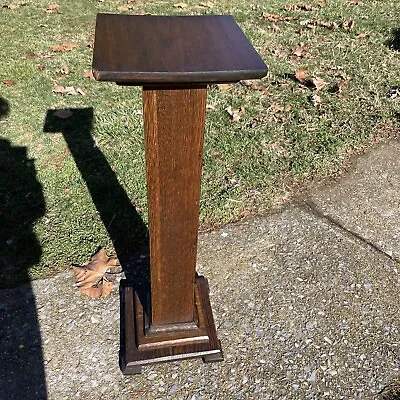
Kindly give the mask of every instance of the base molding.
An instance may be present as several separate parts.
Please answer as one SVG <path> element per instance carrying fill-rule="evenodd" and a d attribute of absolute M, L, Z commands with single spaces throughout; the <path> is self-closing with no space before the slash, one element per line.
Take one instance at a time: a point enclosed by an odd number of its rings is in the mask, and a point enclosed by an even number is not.
<path fill-rule="evenodd" d="M 121 288 L 121 341 L 120 366 L 123 373 L 127 375 L 141 373 L 141 367 L 149 364 L 201 357 L 204 362 L 223 361 L 223 354 L 220 341 L 217 336 L 209 298 L 209 292 L 207 280 L 201 276 L 197 276 L 195 283 L 195 323 L 193 322 L 156 327 L 151 327 L 148 321 L 147 303 L 142 304 L 143 295 L 128 286 Z"/>

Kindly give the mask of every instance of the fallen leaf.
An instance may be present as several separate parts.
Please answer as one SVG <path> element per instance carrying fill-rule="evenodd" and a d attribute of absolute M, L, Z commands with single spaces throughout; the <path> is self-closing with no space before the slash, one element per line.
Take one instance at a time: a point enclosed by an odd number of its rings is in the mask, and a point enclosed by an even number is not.
<path fill-rule="evenodd" d="M 319 108 L 322 102 L 322 100 L 320 96 L 316 94 L 314 94 L 310 96 L 310 99 L 313 106 L 318 108 L 318 106 Z"/>
<path fill-rule="evenodd" d="M 348 0 L 348 3 L 356 5 L 362 5 L 364 4 L 363 1 L 359 0 Z"/>
<path fill-rule="evenodd" d="M 38 64 L 37 69 L 41 71 L 45 70 L 45 66 L 43 65 L 39 65 Z"/>
<path fill-rule="evenodd" d="M 316 8 L 306 4 L 302 3 L 298 4 L 295 4 L 287 5 L 286 4 L 284 8 L 289 11 L 295 11 L 299 10 L 306 11 L 315 11 L 316 9 Z"/>
<path fill-rule="evenodd" d="M 344 21 L 341 25 L 341 26 L 344 30 L 349 31 L 349 32 L 353 30 L 354 26 L 354 21 L 352 20 L 348 20 Z"/>
<path fill-rule="evenodd" d="M 94 78 L 92 70 L 87 70 L 85 71 L 84 72 L 84 78 L 88 78 L 94 80 L 96 79 Z"/>
<path fill-rule="evenodd" d="M 12 86 L 17 82 L 14 80 L 4 80 L 3 83 L 4 84 L 7 86 Z"/>
<path fill-rule="evenodd" d="M 339 24 L 335 22 L 326 21 L 318 20 L 302 20 L 304 21 L 300 21 L 300 25 L 303 26 L 305 26 L 309 28 L 318 27 L 322 27 L 326 28 L 330 30 L 334 30 L 339 28 Z"/>
<path fill-rule="evenodd" d="M 112 291 L 114 284 L 111 282 L 104 280 L 103 279 L 102 285 L 103 283 L 102 293 L 102 297 L 108 297 Z"/>
<path fill-rule="evenodd" d="M 89 40 L 86 46 L 90 48 L 91 49 L 95 48 L 94 47 L 94 34 L 90 34 L 89 36 Z"/>
<path fill-rule="evenodd" d="M 258 81 L 247 80 L 243 80 L 239 82 L 244 86 L 253 89 L 251 90 L 262 91 L 267 91 L 269 88 L 269 86 L 262 86 L 254 83 Z"/>
<path fill-rule="evenodd" d="M 73 268 L 75 275 L 75 282 L 80 292 L 84 293 L 93 298 L 104 297 L 108 296 L 112 290 L 113 284 L 105 279 L 105 274 L 107 270 L 117 265 L 117 259 L 114 257 L 109 257 L 106 253 L 104 249 L 100 249 L 98 253 L 96 253 L 88 263 L 81 267 L 73 266 Z"/>
<path fill-rule="evenodd" d="M 301 42 L 292 50 L 292 54 L 298 57 L 304 57 L 305 53 L 304 55 L 305 51 L 309 48 L 303 43 Z"/>
<path fill-rule="evenodd" d="M 49 4 L 46 9 L 45 12 L 48 13 L 53 13 L 57 12 L 57 9 L 61 6 L 58 4 Z"/>
<path fill-rule="evenodd" d="M 77 45 L 70 43 L 65 42 L 60 45 L 54 45 L 51 47 L 53 52 L 61 52 L 70 51 L 73 49 L 77 47 Z"/>
<path fill-rule="evenodd" d="M 176 8 L 180 8 L 182 9 L 187 8 L 187 4 L 185 3 L 177 3 L 172 6 Z"/>
<path fill-rule="evenodd" d="M 241 116 L 245 111 L 244 107 L 243 106 L 238 109 L 232 109 L 230 105 L 229 107 L 226 108 L 226 110 L 231 117 L 231 121 L 234 122 L 236 122 L 240 120 Z"/>
<path fill-rule="evenodd" d="M 311 79 L 311 81 L 313 85 L 317 91 L 320 90 L 328 84 L 321 78 L 319 77 L 315 77 Z"/>
<path fill-rule="evenodd" d="M 346 82 L 344 79 L 341 79 L 337 85 L 336 87 L 336 91 L 337 93 L 341 93 L 343 90 L 345 86 Z"/>
<path fill-rule="evenodd" d="M 23 60 L 27 60 L 27 59 L 31 60 L 35 58 L 36 58 L 36 54 L 32 51 L 28 51 L 28 52 L 20 56 L 22 57 L 19 57 Z"/>
<path fill-rule="evenodd" d="M 14 4 L 6 4 L 1 7 L 6 8 L 12 10 L 16 9 L 20 7 L 20 5 Z"/>
<path fill-rule="evenodd" d="M 271 105 L 271 108 L 274 113 L 284 112 L 288 112 L 292 109 L 291 105 L 283 105 L 275 104 L 275 103 Z"/>
<path fill-rule="evenodd" d="M 82 293 L 87 295 L 92 298 L 98 298 L 102 297 L 103 287 L 103 283 L 101 283 L 96 286 L 94 286 L 87 288 L 79 288 L 79 291 Z"/>
<path fill-rule="evenodd" d="M 130 8 L 131 10 L 131 7 L 126 5 L 121 5 L 117 7 L 117 10 L 120 11 L 129 11 Z"/>
<path fill-rule="evenodd" d="M 223 91 L 230 89 L 233 86 L 230 84 L 217 84 L 218 88 Z"/>
<path fill-rule="evenodd" d="M 318 5 L 320 6 L 318 7 L 322 7 L 321 8 L 325 6 L 326 5 L 328 0 L 322 0 L 320 1 L 319 1 Z"/>
<path fill-rule="evenodd" d="M 304 83 L 306 79 L 308 76 L 308 68 L 302 68 L 296 71 L 295 72 L 295 77 L 299 82 Z"/>
<path fill-rule="evenodd" d="M 356 34 L 355 39 L 362 39 L 368 37 L 368 34 L 362 33 L 361 33 L 357 35 Z"/>
<path fill-rule="evenodd" d="M 215 5 L 211 2 L 202 2 L 204 3 L 199 3 L 199 6 L 202 7 L 209 8 L 213 8 L 214 6 Z"/>
<path fill-rule="evenodd" d="M 69 95 L 85 95 L 85 93 L 82 89 L 78 88 L 75 88 L 71 86 L 67 87 L 65 87 L 58 85 L 54 85 L 52 89 L 52 92 L 57 93 Z"/>
<path fill-rule="evenodd" d="M 64 75 L 68 75 L 70 71 L 68 66 L 67 65 L 63 65 L 55 72 L 60 73 Z"/>
<path fill-rule="evenodd" d="M 63 119 L 67 119 L 71 117 L 73 114 L 73 112 L 68 109 L 60 109 L 56 111 L 55 110 L 54 115 L 55 117 Z"/>
<path fill-rule="evenodd" d="M 290 21 L 295 19 L 295 17 L 287 16 L 283 16 L 275 14 L 265 13 L 264 12 L 261 14 L 261 18 L 265 19 L 271 22 Z"/>

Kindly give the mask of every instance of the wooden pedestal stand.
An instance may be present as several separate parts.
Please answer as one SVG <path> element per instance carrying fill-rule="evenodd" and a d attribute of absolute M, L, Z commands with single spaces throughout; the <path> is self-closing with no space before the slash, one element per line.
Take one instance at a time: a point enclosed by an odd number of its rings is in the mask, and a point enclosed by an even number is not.
<path fill-rule="evenodd" d="M 122 356 L 121 367 L 125 374 L 140 373 L 142 365 L 201 356 L 206 362 L 222 360 L 222 352 L 215 328 L 209 299 L 207 282 L 204 277 L 195 276 L 201 172 L 207 84 L 218 82 L 233 82 L 243 79 L 259 78 L 266 75 L 266 66 L 231 16 L 212 16 L 172 17 L 99 14 L 97 18 L 93 64 L 93 73 L 96 79 L 126 85 L 143 85 L 143 109 L 146 146 L 146 160 L 149 216 L 151 293 L 136 293 L 130 286 L 122 290 L 125 323 L 125 352 Z"/>

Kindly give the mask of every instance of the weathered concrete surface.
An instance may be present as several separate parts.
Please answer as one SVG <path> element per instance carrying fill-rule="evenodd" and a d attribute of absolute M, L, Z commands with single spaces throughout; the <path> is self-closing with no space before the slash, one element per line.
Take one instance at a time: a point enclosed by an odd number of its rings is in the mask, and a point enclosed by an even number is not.
<path fill-rule="evenodd" d="M 323 211 L 326 204 L 335 205 L 334 219 L 344 218 L 346 230 L 305 203 L 289 205 L 280 212 L 230 225 L 219 231 L 201 235 L 199 243 L 198 271 L 209 279 L 215 319 L 225 354 L 225 362 L 204 365 L 199 359 L 145 367 L 141 376 L 122 377 L 118 368 L 119 332 L 119 298 L 116 290 L 109 299 L 91 300 L 75 291 L 71 271 L 50 279 L 35 281 L 31 285 L 0 292 L 0 370 L 1 398 L 16 399 L 25 390 L 30 399 L 275 399 L 378 399 L 380 390 L 399 374 L 400 360 L 399 307 L 400 265 L 390 254 L 395 254 L 397 242 L 390 239 L 398 235 L 399 169 L 394 177 L 396 153 L 383 144 L 358 161 L 351 173 L 325 190 L 325 196 L 312 189 L 309 198 Z M 367 240 L 363 229 L 353 235 L 363 203 L 369 212 L 363 213 L 365 222 L 370 228 Z M 374 162 L 377 170 L 389 178 L 379 180 L 370 172 L 365 177 L 361 172 Z M 346 206 L 357 198 L 349 188 L 353 185 L 365 194 L 360 206 Z M 369 221 L 368 217 L 381 200 L 384 217 Z M 392 193 L 384 195 L 390 180 Z M 356 185 L 361 178 L 363 185 Z"/>
<path fill-rule="evenodd" d="M 315 206 L 315 210 L 332 219 L 337 223 L 374 245 L 399 261 L 400 255 L 400 140 L 392 140 L 381 144 L 355 161 L 350 173 L 346 174 L 337 184 L 325 183 L 313 187 L 308 199 L 310 205 Z"/>

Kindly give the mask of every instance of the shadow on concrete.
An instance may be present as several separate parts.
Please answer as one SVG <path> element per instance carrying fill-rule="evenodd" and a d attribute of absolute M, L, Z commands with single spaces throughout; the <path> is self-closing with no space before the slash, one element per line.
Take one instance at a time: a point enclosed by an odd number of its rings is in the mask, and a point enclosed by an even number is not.
<path fill-rule="evenodd" d="M 392 30 L 390 39 L 388 41 L 387 39 L 386 45 L 392 50 L 399 51 L 400 49 L 400 28 L 396 28 Z"/>
<path fill-rule="evenodd" d="M 0 287 L 12 286 L 20 282 L 29 282 L 29 268 L 40 261 L 42 251 L 33 229 L 34 222 L 45 214 L 45 204 L 41 184 L 37 181 L 34 160 L 28 158 L 27 147 L 13 146 L 6 138 L 0 138 Z M 24 399 L 43 400 L 47 398 L 43 357 L 40 332 L 35 299 L 31 285 L 27 283 L 15 289 L 0 291 L 0 397 L 6 399 Z M 0 97 L 0 119 L 5 118 L 9 112 L 9 107 L 7 101 Z"/>

